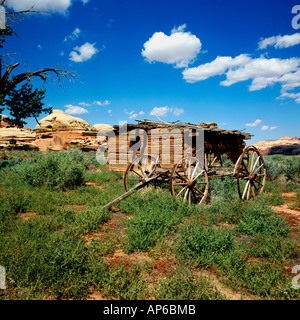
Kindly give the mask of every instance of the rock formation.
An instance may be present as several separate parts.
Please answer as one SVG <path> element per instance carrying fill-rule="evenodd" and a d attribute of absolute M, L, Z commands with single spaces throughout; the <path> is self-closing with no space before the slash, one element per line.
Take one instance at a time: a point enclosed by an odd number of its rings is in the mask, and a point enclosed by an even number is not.
<path fill-rule="evenodd" d="M 19 128 L 13 124 L 10 118 L 4 115 L 0 115 L 1 119 L 0 128 L 0 149 L 14 149 L 23 148 L 25 144 L 30 149 L 36 148 L 34 142 L 36 138 L 36 135 L 34 130 L 25 127 L 23 128 Z"/>
<path fill-rule="evenodd" d="M 255 145 L 263 155 L 281 154 L 286 155 L 300 155 L 300 139 L 296 137 L 292 137 L 292 138 L 285 136 L 281 138 L 276 140 L 267 140 L 261 141 L 256 144 Z"/>
<path fill-rule="evenodd" d="M 14 148 L 21 148 L 25 144 L 30 148 L 37 148 L 41 151 L 46 151 L 51 150 L 56 151 L 67 150 L 68 147 L 76 146 L 84 151 L 94 151 L 98 149 L 99 145 L 105 141 L 105 137 L 96 139 L 98 130 L 111 130 L 112 126 L 105 124 L 98 124 L 94 126 L 91 125 L 83 119 L 69 115 L 61 110 L 55 109 L 47 116 L 41 120 L 34 130 L 26 128 L 20 129 L 14 126 L 9 118 L 5 116 L 2 117 L 0 132 L 0 147 L 9 149 Z M 11 139 L 14 139 L 14 143 L 12 147 Z"/>

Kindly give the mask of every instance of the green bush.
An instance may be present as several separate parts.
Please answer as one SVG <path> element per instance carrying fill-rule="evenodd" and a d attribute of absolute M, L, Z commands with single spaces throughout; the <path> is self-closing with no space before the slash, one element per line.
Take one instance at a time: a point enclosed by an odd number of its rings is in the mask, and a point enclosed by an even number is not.
<path fill-rule="evenodd" d="M 286 237 L 290 233 L 291 229 L 283 217 L 278 215 L 269 207 L 262 201 L 257 200 L 256 203 L 248 207 L 243 213 L 238 227 L 240 232 L 244 234 L 250 235 L 254 235 L 259 234 L 265 236 L 277 236 Z"/>
<path fill-rule="evenodd" d="M 190 214 L 196 208 L 192 206 L 188 207 L 183 201 L 175 201 L 173 197 L 168 193 L 158 190 L 155 192 L 146 192 L 142 197 L 140 193 L 133 194 L 132 199 L 124 200 L 120 205 L 122 212 L 130 212 L 134 214 L 128 221 L 126 231 L 128 243 L 126 248 L 128 251 L 139 250 L 145 251 L 154 245 L 158 239 L 161 239 L 166 236 L 175 231 L 176 227 L 183 217 Z"/>
<path fill-rule="evenodd" d="M 0 193 L 0 214 L 3 219 L 7 215 L 14 215 L 25 212 L 29 209 L 33 201 L 32 196 L 27 184 L 19 178 L 14 174 L 9 174 L 3 182 L 3 192 Z"/>
<path fill-rule="evenodd" d="M 231 233 L 227 230 L 221 229 L 214 227 L 205 227 L 199 224 L 187 224 L 182 226 L 179 237 L 176 243 L 175 249 L 177 254 L 182 260 L 190 263 L 196 266 L 203 266 L 207 267 L 211 266 L 221 258 L 225 254 L 233 249 L 233 239 Z"/>
<path fill-rule="evenodd" d="M 289 158 L 285 160 L 285 162 L 283 172 L 284 175 L 288 181 L 299 182 L 300 180 L 300 159 L 299 157 L 295 157 L 293 158 Z"/>
<path fill-rule="evenodd" d="M 274 180 L 279 178 L 282 173 L 282 166 L 276 162 L 271 160 L 266 160 L 265 162 L 267 173 L 267 178 L 270 180 Z"/>
<path fill-rule="evenodd" d="M 160 279 L 159 283 L 155 287 L 156 295 L 156 299 L 163 300 L 221 300 L 225 298 L 203 277 L 199 276 L 195 277 L 191 272 L 182 268 L 176 268 L 176 273 L 171 277 L 167 277 Z"/>
<path fill-rule="evenodd" d="M 66 152 L 63 151 L 58 153 L 50 152 L 43 155 L 39 154 L 39 155 L 21 163 L 21 164 L 13 167 L 14 171 L 25 181 L 29 183 L 30 185 L 39 187 L 44 186 L 57 190 L 62 189 L 64 190 L 73 188 L 82 184 L 84 180 L 85 165 L 84 158 L 79 152 L 73 150 Z"/>

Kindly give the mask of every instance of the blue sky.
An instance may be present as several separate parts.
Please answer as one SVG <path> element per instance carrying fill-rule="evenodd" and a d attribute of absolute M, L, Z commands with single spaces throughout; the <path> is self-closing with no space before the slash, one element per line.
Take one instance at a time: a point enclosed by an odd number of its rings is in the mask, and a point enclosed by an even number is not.
<path fill-rule="evenodd" d="M 45 104 L 79 117 L 92 124 L 101 123 L 117 124 L 121 121 L 134 122 L 134 119 L 161 119 L 165 121 L 204 122 L 217 122 L 219 127 L 229 129 L 243 129 L 255 135 L 250 143 L 266 139 L 276 139 L 285 135 L 299 137 L 300 95 L 300 29 L 294 29 L 300 21 L 292 10 L 298 1 L 221 1 L 187 0 L 183 1 L 91 0 L 8 0 L 7 5 L 16 9 L 28 8 L 34 3 L 36 9 L 50 11 L 52 15 L 34 14 L 13 25 L 18 36 L 8 39 L 4 52 L 15 53 L 8 58 L 10 63 L 22 62 L 18 71 L 40 69 L 46 67 L 62 67 L 75 72 L 79 76 L 72 84 L 65 80 L 62 88 L 54 81 L 47 81 L 44 85 L 47 90 Z M 34 128 L 36 122 L 30 118 L 28 126 Z M 42 86 L 42 82 L 34 81 L 35 86 Z"/>

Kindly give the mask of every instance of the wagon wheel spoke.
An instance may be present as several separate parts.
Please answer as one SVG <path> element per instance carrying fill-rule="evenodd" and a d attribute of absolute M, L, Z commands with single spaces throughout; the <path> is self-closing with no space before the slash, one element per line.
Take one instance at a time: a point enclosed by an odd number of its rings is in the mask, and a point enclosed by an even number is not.
<path fill-rule="evenodd" d="M 170 184 L 171 192 L 174 197 L 182 196 L 183 200 L 189 203 L 204 203 L 208 195 L 208 191 L 209 183 L 208 176 L 205 170 L 202 170 L 202 168 L 200 160 L 194 157 L 184 157 L 174 166 L 173 171 L 170 177 Z M 202 190 L 204 191 L 196 190 L 197 185 Z"/>
<path fill-rule="evenodd" d="M 195 191 L 200 195 L 201 195 L 202 198 L 204 195 L 204 193 L 197 188 L 195 186 L 194 191 Z"/>
<path fill-rule="evenodd" d="M 139 183 L 149 175 L 151 171 L 147 170 L 147 164 L 149 164 L 149 168 L 155 169 L 156 165 L 155 159 L 152 157 L 148 155 L 144 155 L 134 159 L 128 166 L 125 173 L 124 178 L 124 186 L 126 191 L 127 191 Z"/>
<path fill-rule="evenodd" d="M 195 193 L 193 188 L 192 190 L 191 188 L 192 194 L 196 203 L 198 202 L 198 198 Z"/>
<path fill-rule="evenodd" d="M 260 184 L 259 183 L 259 182 L 255 180 L 253 180 L 253 185 L 256 191 L 259 191 L 259 186 L 256 186 L 255 182 L 256 183 Z"/>
<path fill-rule="evenodd" d="M 250 181 L 248 180 L 245 186 L 244 191 L 242 197 L 243 200 L 245 196 L 250 183 Z"/>
<path fill-rule="evenodd" d="M 256 180 L 253 180 L 253 182 L 257 182 L 262 188 L 263 185 L 260 181 Z"/>
<path fill-rule="evenodd" d="M 188 187 L 186 185 L 185 187 L 181 189 L 181 191 L 175 196 L 178 197 L 179 197 L 183 191 Z"/>
<path fill-rule="evenodd" d="M 138 163 L 138 164 L 138 168 L 141 172 L 144 177 L 145 174 L 144 170 L 140 163 Z"/>
<path fill-rule="evenodd" d="M 189 188 L 188 187 L 184 195 L 184 201 L 186 201 L 187 196 L 189 192 Z"/>
<path fill-rule="evenodd" d="M 191 179 L 193 179 L 196 172 L 197 168 L 199 164 L 199 162 L 197 162 L 195 166 L 194 170 L 192 174 Z"/>
<path fill-rule="evenodd" d="M 204 171 L 203 169 L 194 179 L 195 180 L 197 180 L 199 177 Z"/>
<path fill-rule="evenodd" d="M 187 179 L 185 178 L 186 177 L 181 175 L 177 172 L 174 173 L 181 179 L 187 181 Z"/>
<path fill-rule="evenodd" d="M 256 165 L 259 163 L 260 157 L 259 155 L 258 158 L 257 158 L 255 163 L 254 164 L 251 169 L 252 172 L 255 172 Z"/>
<path fill-rule="evenodd" d="M 263 162 L 259 167 L 255 169 L 256 170 L 252 172 L 255 173 L 259 170 L 264 166 Z"/>
<path fill-rule="evenodd" d="M 133 169 L 131 169 L 131 171 L 138 175 L 142 180 L 143 178 L 143 176 L 141 175 Z"/>

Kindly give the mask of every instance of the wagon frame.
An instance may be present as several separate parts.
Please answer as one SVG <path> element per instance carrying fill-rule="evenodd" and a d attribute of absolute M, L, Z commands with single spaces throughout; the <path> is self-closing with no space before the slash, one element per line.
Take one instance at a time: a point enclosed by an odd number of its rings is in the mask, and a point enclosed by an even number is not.
<path fill-rule="evenodd" d="M 156 184 L 169 183 L 170 191 L 175 198 L 181 198 L 188 203 L 204 204 L 207 199 L 209 191 L 209 180 L 213 178 L 218 178 L 231 177 L 236 179 L 238 194 L 242 200 L 248 200 L 263 192 L 266 180 L 266 168 L 264 160 L 259 150 L 254 145 L 244 147 L 238 157 L 234 146 L 229 145 L 230 153 L 227 148 L 212 147 L 209 143 L 205 144 L 204 148 L 200 150 L 194 149 L 191 156 L 183 156 L 171 166 L 161 167 L 159 160 L 159 155 L 155 158 L 147 154 L 143 154 L 136 157 L 128 164 L 124 176 L 124 185 L 126 192 L 116 199 L 104 206 L 103 208 L 107 209 L 130 195 L 135 191 L 145 186 L 151 182 Z M 241 149 L 241 145 L 240 141 L 245 144 L 242 140 L 251 138 L 251 135 L 237 130 L 226 130 L 208 127 L 208 132 L 214 131 L 218 132 L 219 137 L 227 134 L 243 136 L 243 139 L 239 139 L 237 148 Z M 139 122 L 144 124 L 149 123 L 154 124 L 159 122 L 145 120 Z M 224 160 L 224 155 L 229 153 L 230 162 Z M 180 123 L 179 125 L 197 126 L 189 123 L 185 124 Z M 207 127 L 206 124 L 202 124 L 201 128 Z M 176 123 L 166 123 L 169 125 L 176 125 Z M 237 159 L 234 164 L 235 157 Z"/>

